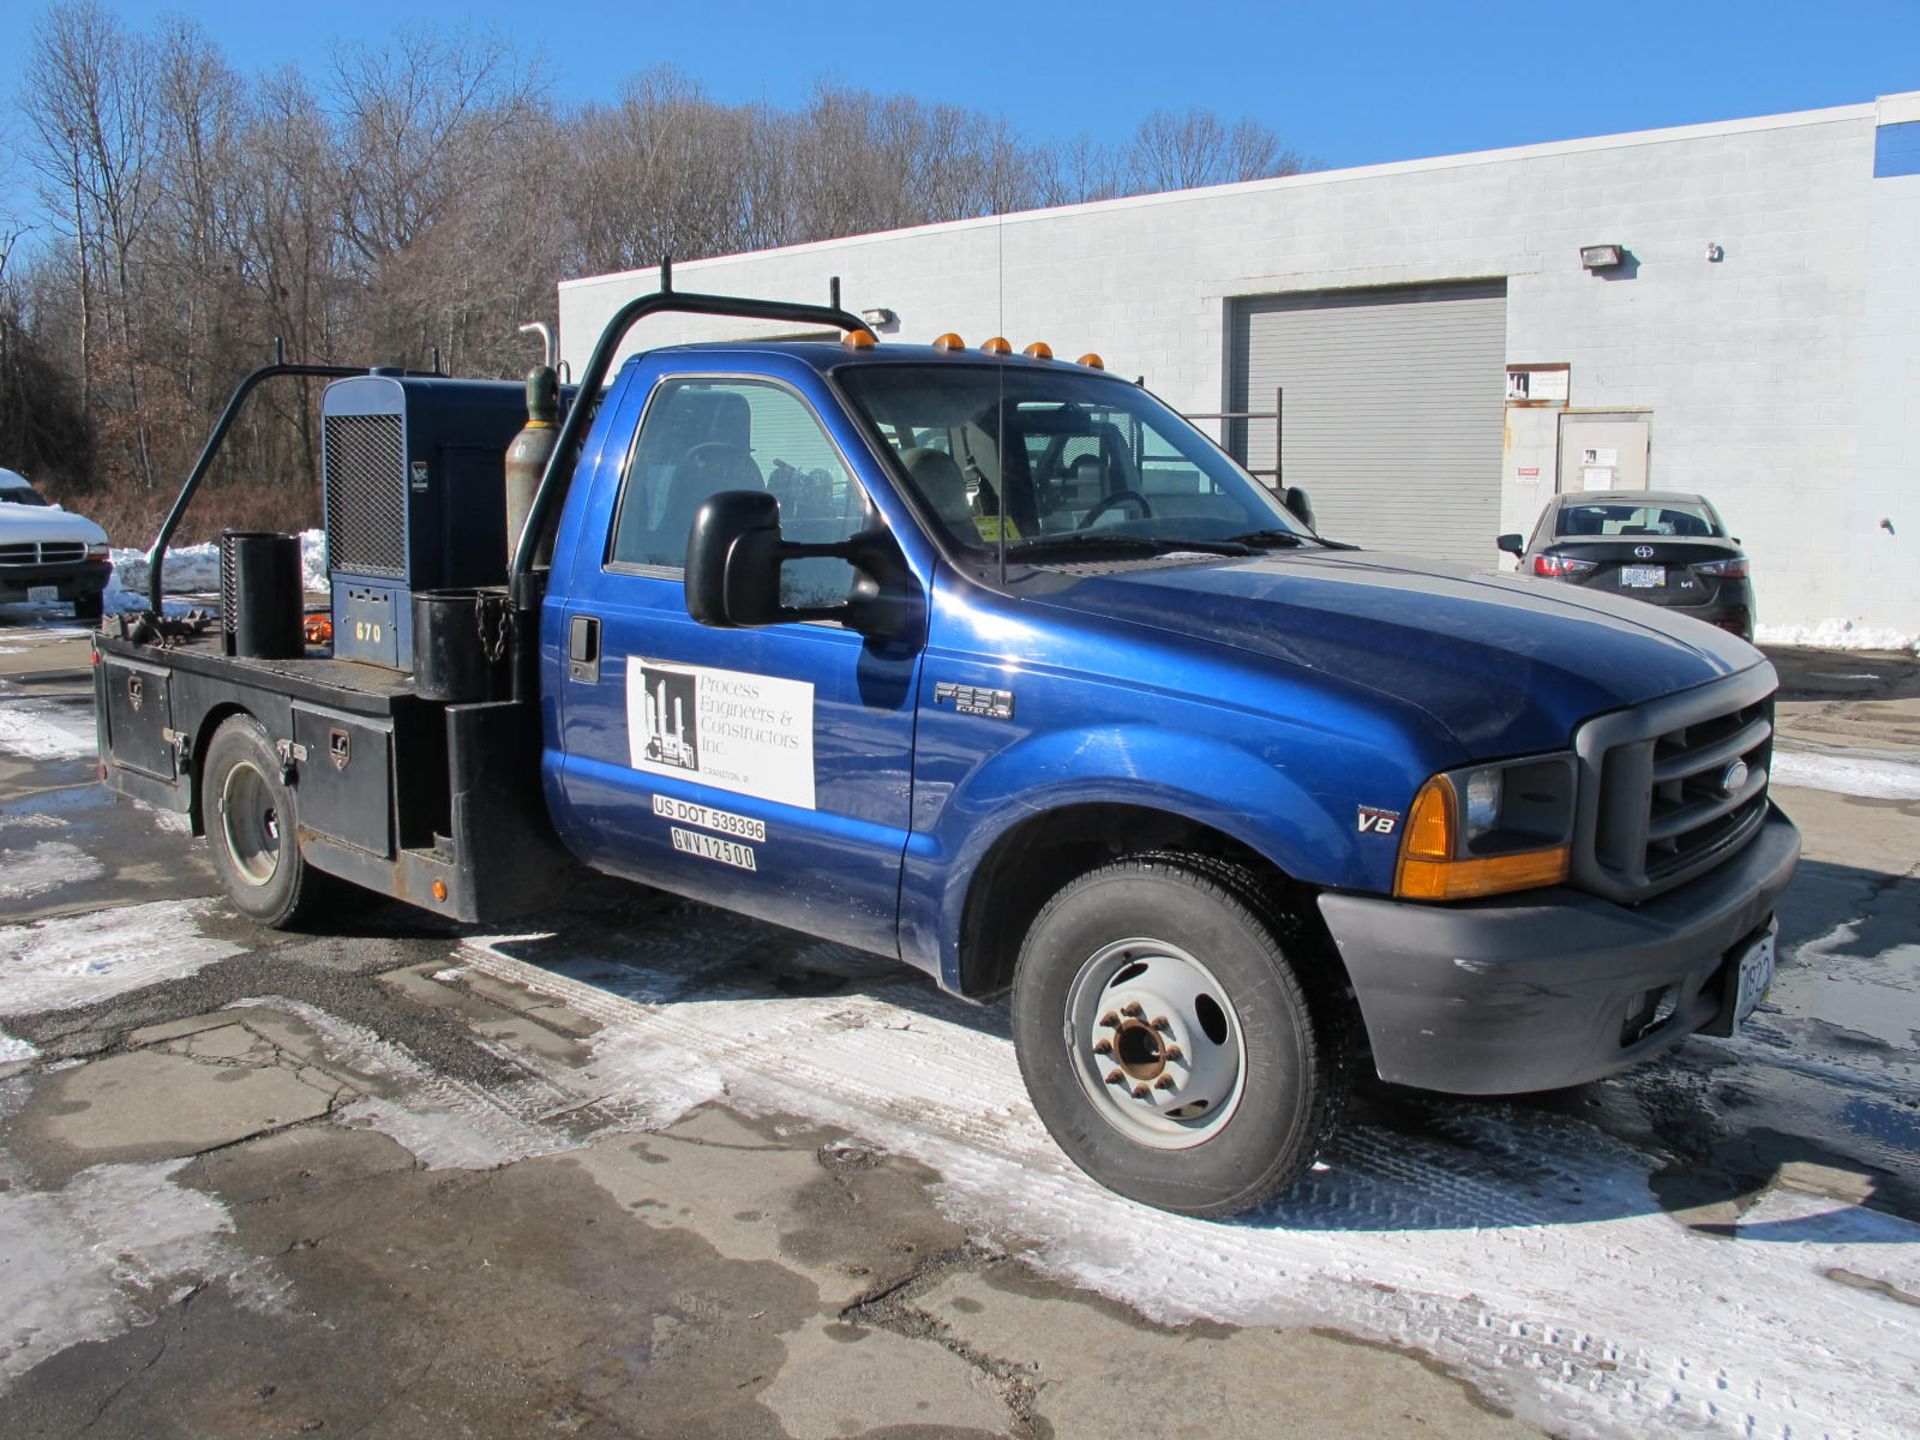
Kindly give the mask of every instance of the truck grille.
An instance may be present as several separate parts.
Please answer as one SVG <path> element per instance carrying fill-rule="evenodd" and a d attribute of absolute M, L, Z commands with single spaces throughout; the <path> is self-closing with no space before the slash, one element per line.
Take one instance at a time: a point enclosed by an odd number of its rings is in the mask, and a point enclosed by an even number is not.
<path fill-rule="evenodd" d="M 333 572 L 405 578 L 407 482 L 403 460 L 402 417 L 397 414 L 327 416 L 325 421 L 324 468 L 329 565 Z"/>
<path fill-rule="evenodd" d="M 28 566 L 79 562 L 85 558 L 86 546 L 84 542 L 59 541 L 34 543 L 28 542 L 0 545 L 0 566 Z"/>
<path fill-rule="evenodd" d="M 1732 856 L 1758 833 L 1767 815 L 1775 677 L 1768 666 L 1705 687 L 1590 721 L 1576 734 L 1575 749 L 1581 763 L 1581 803 L 1574 858 L 1574 880 L 1596 893 L 1627 903 L 1645 899 L 1702 874 Z"/>

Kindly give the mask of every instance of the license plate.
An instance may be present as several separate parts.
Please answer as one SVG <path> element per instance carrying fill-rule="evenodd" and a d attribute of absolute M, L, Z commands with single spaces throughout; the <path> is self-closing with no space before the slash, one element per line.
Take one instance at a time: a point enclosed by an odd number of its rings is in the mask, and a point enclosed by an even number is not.
<path fill-rule="evenodd" d="M 30 586 L 27 593 L 28 602 L 33 604 L 56 603 L 60 600 L 58 586 Z"/>
<path fill-rule="evenodd" d="M 1634 566 L 1623 566 L 1619 574 L 1622 587 L 1645 588 L 1654 588 L 1663 587 L 1666 582 L 1666 567 L 1658 565 Z"/>
<path fill-rule="evenodd" d="M 1765 996 L 1773 980 L 1778 928 L 1777 920 L 1739 956 L 1737 962 L 1737 988 L 1734 1015 L 1736 1027 L 1747 1019 Z"/>

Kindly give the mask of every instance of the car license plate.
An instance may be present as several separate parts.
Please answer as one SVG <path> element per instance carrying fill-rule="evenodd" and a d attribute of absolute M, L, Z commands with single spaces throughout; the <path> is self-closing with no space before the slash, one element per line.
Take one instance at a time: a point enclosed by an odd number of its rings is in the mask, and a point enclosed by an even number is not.
<path fill-rule="evenodd" d="M 1645 588 L 1654 588 L 1663 587 L 1666 582 L 1666 567 L 1658 565 L 1634 565 L 1622 567 L 1620 574 L 1622 587 Z"/>
<path fill-rule="evenodd" d="M 1778 925 L 1777 920 L 1737 958 L 1737 988 L 1734 1017 L 1736 1027 L 1747 1020 L 1768 991 L 1774 975 Z"/>
<path fill-rule="evenodd" d="M 28 602 L 33 604 L 56 603 L 60 600 L 58 587 L 54 585 L 29 587 L 27 594 Z"/>

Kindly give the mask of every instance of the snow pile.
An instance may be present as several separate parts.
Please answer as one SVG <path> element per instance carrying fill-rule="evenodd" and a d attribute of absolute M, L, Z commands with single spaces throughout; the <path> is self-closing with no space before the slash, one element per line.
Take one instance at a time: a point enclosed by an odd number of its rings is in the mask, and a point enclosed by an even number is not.
<path fill-rule="evenodd" d="M 164 561 L 164 587 L 169 594 L 214 594 L 219 588 L 219 546 L 215 541 L 202 544 L 169 548 Z M 145 551 L 129 548 L 115 548 L 112 553 L 114 571 L 106 597 L 107 609 L 116 612 L 145 609 L 149 575 Z M 304 591 L 325 593 L 329 588 L 324 531 L 313 529 L 300 533 Z"/>
<path fill-rule="evenodd" d="M 1920 763 L 1890 759 L 1863 758 L 1814 752 L 1775 750 L 1770 771 L 1773 783 L 1871 798 L 1901 801 L 1920 799 Z"/>
<path fill-rule="evenodd" d="M 1755 638 L 1756 644 L 1843 650 L 1920 652 L 1920 635 L 1902 633 L 1891 627 L 1861 624 L 1846 619 L 1830 618 L 1813 626 L 1793 625 L 1757 625 Z"/>
<path fill-rule="evenodd" d="M 17 698 L 9 687 L 0 686 L 0 751 L 31 760 L 70 759 L 93 754 L 97 743 L 92 709 L 78 713 L 63 711 L 36 701 Z"/>

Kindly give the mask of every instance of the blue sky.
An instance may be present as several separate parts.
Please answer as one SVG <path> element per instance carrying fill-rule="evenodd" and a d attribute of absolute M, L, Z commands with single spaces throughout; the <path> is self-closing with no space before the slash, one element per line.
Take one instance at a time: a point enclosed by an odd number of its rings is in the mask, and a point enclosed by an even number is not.
<path fill-rule="evenodd" d="M 1252 116 L 1325 165 L 1350 165 L 1855 102 L 1920 85 L 1920 4 L 1913 0 L 1646 4 L 1633 0 L 1512 0 L 1503 4 L 1390 3 L 1220 4 L 1127 0 L 1083 4 L 842 0 L 830 5 L 729 0 L 587 6 L 475 0 L 450 8 L 340 0 L 295 6 L 239 0 L 107 0 L 133 29 L 171 11 L 197 18 L 243 69 L 295 62 L 323 73 L 331 44 L 385 37 L 398 24 L 456 17 L 501 31 L 544 53 L 555 96 L 563 102 L 610 95 L 622 76 L 667 61 L 689 70 L 719 99 L 795 101 L 821 73 L 866 86 L 995 110 L 1035 137 L 1121 139 L 1149 109 L 1206 105 L 1230 119 Z M 21 57 L 40 6 L 31 0 L 0 0 L 0 56 Z M 18 64 L 0 70 L 0 108 L 14 109 Z"/>

